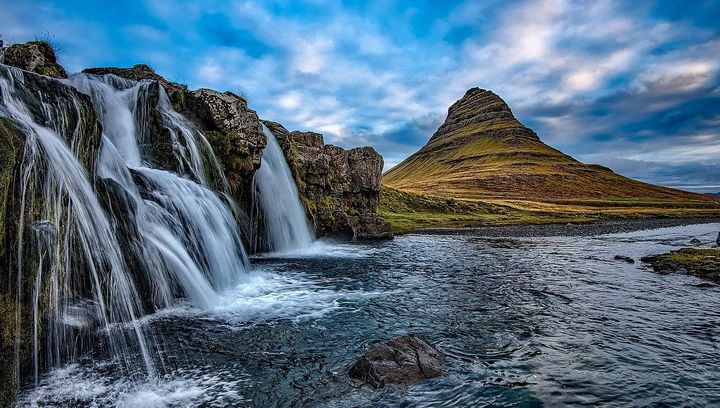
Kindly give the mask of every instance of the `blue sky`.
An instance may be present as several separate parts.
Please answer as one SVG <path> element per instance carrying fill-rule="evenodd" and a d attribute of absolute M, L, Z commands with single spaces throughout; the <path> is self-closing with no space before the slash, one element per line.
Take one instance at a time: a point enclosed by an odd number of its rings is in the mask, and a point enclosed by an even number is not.
<path fill-rule="evenodd" d="M 278 121 L 291 129 L 314 130 L 324 134 L 327 142 L 346 147 L 371 145 L 384 155 L 387 169 L 421 147 L 445 117 L 448 106 L 474 85 L 495 91 L 509 103 L 518 118 L 536 131 L 544 141 L 581 160 L 606 165 L 623 174 L 643 180 L 698 191 L 720 191 L 720 1 L 566 1 L 560 0 L 496 1 L 330 2 L 321 0 L 291 1 L 142 1 L 108 2 L 101 7 L 90 1 L 54 2 L 0 0 L 0 33 L 7 42 L 19 42 L 49 34 L 61 50 L 60 60 L 71 72 L 94 66 L 127 66 L 146 62 L 170 80 L 186 83 L 192 88 L 206 87 L 243 93 L 262 118 Z"/>

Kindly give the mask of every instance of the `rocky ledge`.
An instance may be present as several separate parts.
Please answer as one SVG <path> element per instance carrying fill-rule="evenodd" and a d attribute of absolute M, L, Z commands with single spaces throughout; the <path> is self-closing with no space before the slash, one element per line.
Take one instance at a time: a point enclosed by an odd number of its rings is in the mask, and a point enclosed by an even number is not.
<path fill-rule="evenodd" d="M 361 381 L 376 389 L 381 388 L 389 384 L 405 386 L 414 384 L 424 380 L 441 376 L 445 371 L 445 358 L 443 354 L 426 340 L 415 335 L 406 335 L 386 343 L 375 346 L 348 369 L 350 377 Z"/>
<path fill-rule="evenodd" d="M 380 194 L 383 157 L 370 147 L 364 147 L 347 150 L 333 145 L 325 144 L 321 134 L 310 132 L 289 131 L 277 122 L 263 121 L 276 137 L 286 157 L 298 187 L 299 192 L 318 235 L 324 235 L 342 233 L 352 236 L 354 240 L 391 238 L 393 234 L 390 225 L 376 215 Z"/>

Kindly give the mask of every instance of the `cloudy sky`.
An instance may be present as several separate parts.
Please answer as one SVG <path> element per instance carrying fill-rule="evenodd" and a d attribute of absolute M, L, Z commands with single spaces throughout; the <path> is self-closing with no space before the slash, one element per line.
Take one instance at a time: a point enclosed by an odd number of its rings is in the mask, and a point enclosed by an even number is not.
<path fill-rule="evenodd" d="M 650 1 L 570 1 L 556 0 L 500 1 L 390 1 L 331 2 L 320 0 L 292 1 L 213 1 L 157 0 L 97 3 L 89 1 L 56 2 L 0 0 L 0 33 L 6 42 L 18 42 L 49 35 L 61 50 L 61 63 L 74 72 L 90 66 L 127 66 L 146 62 L 170 80 L 186 83 L 192 88 L 206 87 L 243 93 L 261 117 L 281 122 L 290 129 L 321 131 L 328 142 L 345 147 L 372 145 L 385 156 L 386 170 L 422 146 L 444 118 L 448 106 L 473 86 L 494 90 L 509 103 L 518 118 L 548 143 L 583 161 L 607 165 L 620 173 L 643 180 L 698 191 L 720 191 L 720 3 L 714 0 Z"/>

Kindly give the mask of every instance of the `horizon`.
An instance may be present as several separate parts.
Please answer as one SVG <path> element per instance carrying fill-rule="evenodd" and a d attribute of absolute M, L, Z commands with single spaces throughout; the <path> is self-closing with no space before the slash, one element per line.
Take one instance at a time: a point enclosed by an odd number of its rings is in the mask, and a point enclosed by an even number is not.
<path fill-rule="evenodd" d="M 280 122 L 289 129 L 322 132 L 327 142 L 344 147 L 372 146 L 385 157 L 385 172 L 423 146 L 445 118 L 448 107 L 473 86 L 491 90 L 504 99 L 520 122 L 536 131 L 544 142 L 584 162 L 602 164 L 623 175 L 648 182 L 698 192 L 720 192 L 720 112 L 720 37 L 716 22 L 720 6 L 711 2 L 682 3 L 652 2 L 644 5 L 553 1 L 491 2 L 456 2 L 441 5 L 426 3 L 412 8 L 375 2 L 368 6 L 310 1 L 300 5 L 281 2 L 262 4 L 247 2 L 199 5 L 169 1 L 113 5 L 100 9 L 81 2 L 69 6 L 58 3 L 31 2 L 4 5 L 0 23 L 5 42 L 22 42 L 46 35 L 61 49 L 60 63 L 74 73 L 88 67 L 148 64 L 169 80 L 185 83 L 192 89 L 204 87 L 243 94 L 262 118 Z"/>

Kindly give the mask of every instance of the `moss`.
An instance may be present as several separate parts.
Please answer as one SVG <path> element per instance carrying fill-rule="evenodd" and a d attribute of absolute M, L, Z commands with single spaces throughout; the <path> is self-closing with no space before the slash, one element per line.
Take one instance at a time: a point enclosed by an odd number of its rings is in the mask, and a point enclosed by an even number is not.
<path fill-rule="evenodd" d="M 3 147 L 0 153 L 0 237 L 4 237 L 0 241 L 0 258 L 1 260 L 5 252 L 6 220 L 8 216 L 7 211 L 7 204 L 12 191 L 13 179 L 18 161 L 18 158 L 21 153 L 24 140 L 20 131 L 7 118 L 0 118 L 0 143 Z"/>
<path fill-rule="evenodd" d="M 67 74 L 63 67 L 57 63 L 56 55 L 52 45 L 47 41 L 33 41 L 22 44 L 13 44 L 5 50 L 4 57 L 4 64 L 34 72 L 38 74 L 56 78 L 67 78 Z"/>
<path fill-rule="evenodd" d="M 642 261 L 650 264 L 655 271 L 664 273 L 677 272 L 682 272 L 703 278 L 720 282 L 720 248 L 685 248 L 660 255 L 642 258 Z"/>

